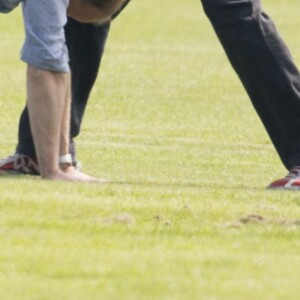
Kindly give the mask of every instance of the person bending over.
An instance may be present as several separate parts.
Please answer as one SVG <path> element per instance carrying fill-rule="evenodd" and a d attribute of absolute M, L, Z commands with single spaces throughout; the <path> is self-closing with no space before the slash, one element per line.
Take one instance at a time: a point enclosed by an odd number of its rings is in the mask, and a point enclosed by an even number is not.
<path fill-rule="evenodd" d="M 27 63 L 27 103 L 32 134 L 41 176 L 48 179 L 90 182 L 100 180 L 80 172 L 70 165 L 71 159 L 69 152 L 70 94 L 70 74 L 68 62 L 68 50 L 65 44 L 65 38 L 64 27 L 67 21 L 67 14 L 81 21 L 104 22 L 110 20 L 111 16 L 122 4 L 123 0 L 69 0 L 60 0 L 26 0 L 22 1 L 10 0 L 0 0 L 0 11 L 6 13 L 14 9 L 21 1 L 22 3 L 25 32 L 25 39 L 20 58 Z M 82 13 L 77 12 L 79 6 Z M 63 165 L 60 169 L 59 160 Z"/>

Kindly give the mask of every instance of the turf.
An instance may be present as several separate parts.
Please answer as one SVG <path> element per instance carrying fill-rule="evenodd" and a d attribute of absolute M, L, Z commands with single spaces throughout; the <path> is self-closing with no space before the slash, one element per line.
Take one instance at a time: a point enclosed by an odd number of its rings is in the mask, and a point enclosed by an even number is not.
<path fill-rule="evenodd" d="M 298 192 L 277 192 L 265 190 L 265 186 L 273 179 L 285 175 L 285 171 L 235 74 L 230 67 L 220 46 L 198 2 L 174 0 L 156 2 L 142 0 L 133 2 L 113 25 L 98 80 L 92 93 L 81 134 L 77 141 L 79 157 L 86 171 L 94 175 L 111 179 L 111 183 L 104 186 L 51 182 L 28 176 L 0 176 L 0 300 L 7 300 L 87 300 L 141 299 L 145 300 L 236 299 L 297 299 L 300 292 L 300 198 Z M 20 10 L 0 18 L 1 37 L 0 50 L 1 79 L 0 84 L 0 142 L 0 157 L 13 153 L 17 138 L 18 117 L 24 105 L 25 85 L 25 66 L 17 58 L 23 39 Z M 291 49 L 297 63 L 300 63 L 300 38 L 297 0 L 277 1 L 267 0 L 264 4 Z"/>

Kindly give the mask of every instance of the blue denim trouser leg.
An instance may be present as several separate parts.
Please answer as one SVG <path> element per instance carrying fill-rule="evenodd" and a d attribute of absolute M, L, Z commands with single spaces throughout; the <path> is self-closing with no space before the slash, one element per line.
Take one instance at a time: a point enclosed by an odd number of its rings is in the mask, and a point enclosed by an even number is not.
<path fill-rule="evenodd" d="M 300 165 L 300 75 L 287 47 L 279 35 L 272 21 L 267 14 L 262 11 L 260 0 L 201 0 L 205 11 L 212 24 L 229 59 L 245 88 L 275 147 L 287 170 Z"/>

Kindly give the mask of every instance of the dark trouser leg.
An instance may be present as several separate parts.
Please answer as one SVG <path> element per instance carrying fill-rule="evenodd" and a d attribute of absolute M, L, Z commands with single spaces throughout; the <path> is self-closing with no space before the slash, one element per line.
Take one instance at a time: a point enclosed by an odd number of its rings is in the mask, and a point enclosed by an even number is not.
<path fill-rule="evenodd" d="M 71 122 L 71 140 L 70 151 L 75 157 L 76 153 L 73 138 L 79 134 L 83 116 L 89 95 L 98 73 L 99 67 L 103 53 L 106 40 L 109 30 L 110 24 L 99 26 L 88 24 L 82 24 L 70 18 L 65 29 L 70 58 L 70 65 L 72 73 L 72 99 Z M 21 115 L 19 125 L 19 141 L 17 147 L 16 152 L 35 158 L 35 150 L 33 145 L 33 141 L 31 133 L 27 107 L 26 106 Z"/>
<path fill-rule="evenodd" d="M 279 36 L 271 20 L 261 9 L 261 4 L 259 0 L 201 0 L 205 11 L 212 24 L 231 63 L 243 84 L 279 155 L 286 168 L 290 169 L 296 165 L 300 165 L 300 75 L 285 44 Z"/>
<path fill-rule="evenodd" d="M 72 73 L 72 96 L 71 119 L 71 148 L 74 143 L 74 139 L 80 132 L 82 121 L 89 95 L 97 76 L 107 36 L 110 28 L 110 24 L 102 26 L 97 26 L 89 24 L 82 24 L 74 20 L 70 19 L 66 27 L 66 36 L 70 59 L 70 65 Z M 75 152 L 72 148 L 70 153 Z"/>

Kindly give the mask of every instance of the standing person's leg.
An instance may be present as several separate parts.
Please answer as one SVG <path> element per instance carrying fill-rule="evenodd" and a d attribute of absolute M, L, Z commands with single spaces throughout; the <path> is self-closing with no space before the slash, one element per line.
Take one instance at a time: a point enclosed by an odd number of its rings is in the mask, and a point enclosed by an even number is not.
<path fill-rule="evenodd" d="M 71 137 L 70 152 L 75 160 L 76 152 L 74 138 L 79 135 L 82 122 L 85 110 L 90 93 L 97 77 L 106 42 L 110 27 L 110 23 L 105 24 L 100 26 L 91 24 L 83 24 L 73 19 L 69 18 L 68 23 L 65 29 L 67 44 L 69 50 L 70 64 L 72 80 L 72 89 L 71 126 Z"/>
<path fill-rule="evenodd" d="M 260 0 L 201 0 L 205 11 L 213 26 L 228 57 L 244 86 L 274 145 L 283 163 L 288 170 L 300 165 L 300 75 L 285 44 L 279 35 L 272 21 L 262 10 Z"/>
<path fill-rule="evenodd" d="M 70 66 L 72 73 L 72 99 L 71 122 L 71 136 L 70 153 L 75 157 L 76 152 L 73 138 L 79 134 L 82 120 L 89 94 L 97 76 L 106 41 L 110 26 L 109 23 L 103 25 L 83 24 L 69 18 L 65 28 L 67 47 L 68 45 L 70 60 Z M 0 161 L 0 171 L 27 173 L 30 174 L 39 174 L 38 166 L 35 161 L 36 157 L 30 126 L 28 111 L 26 106 L 20 117 L 19 127 L 18 144 L 16 150 L 16 154 Z"/>
<path fill-rule="evenodd" d="M 69 17 L 67 25 L 65 28 L 67 46 L 69 50 L 70 64 L 72 79 L 72 99 L 71 122 L 71 136 L 70 151 L 74 158 L 76 157 L 76 152 L 74 138 L 79 135 L 82 121 L 89 96 L 92 88 L 97 77 L 106 42 L 110 27 L 110 22 L 102 25 L 83 24 Z M 123 10 L 131 0 L 125 0 L 118 11 L 112 15 L 112 19 L 115 19 Z"/>

